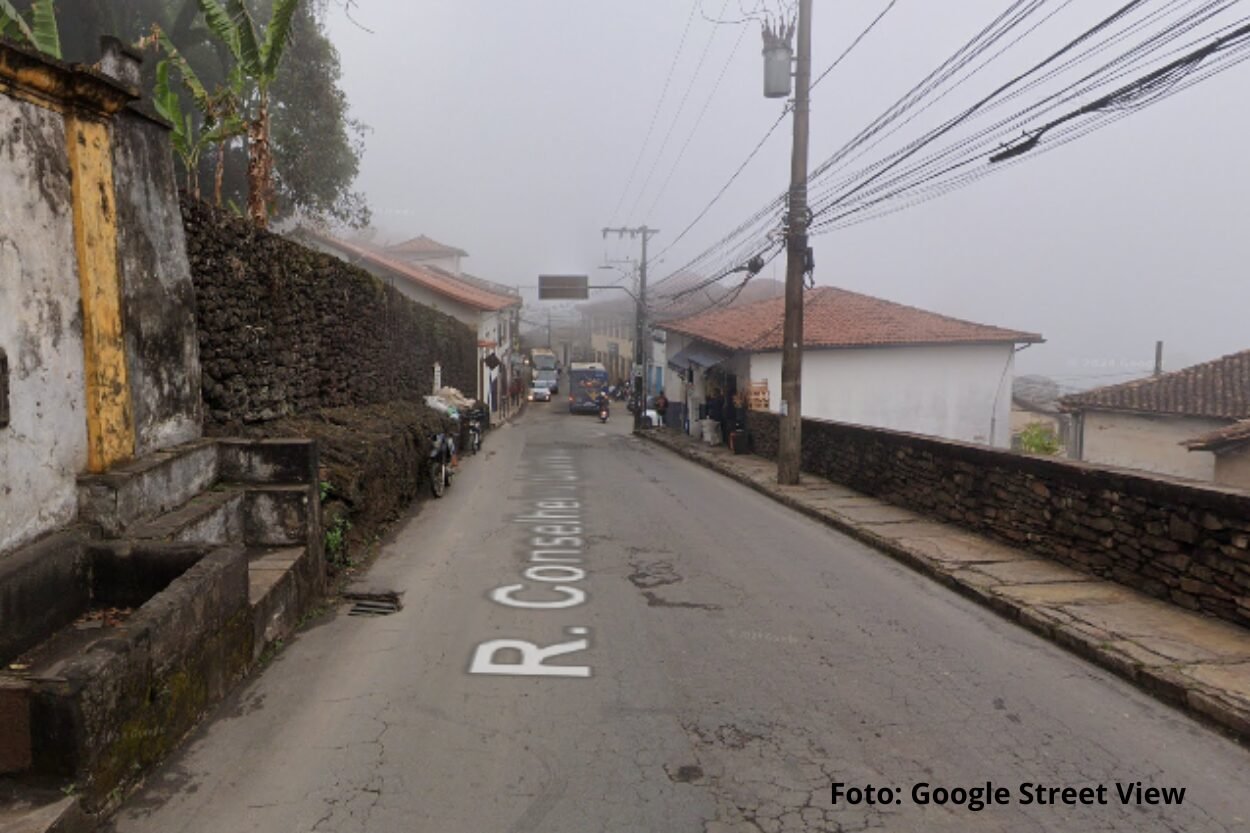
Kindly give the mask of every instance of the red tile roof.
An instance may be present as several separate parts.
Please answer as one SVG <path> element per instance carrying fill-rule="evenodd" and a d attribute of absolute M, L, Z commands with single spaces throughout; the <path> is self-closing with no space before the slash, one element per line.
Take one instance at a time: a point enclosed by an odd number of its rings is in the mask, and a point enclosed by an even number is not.
<path fill-rule="evenodd" d="M 1250 420 L 1243 420 L 1201 435 L 1181 443 L 1190 450 L 1201 450 L 1212 451 L 1217 453 L 1231 446 L 1237 446 L 1250 442 Z"/>
<path fill-rule="evenodd" d="M 428 290 L 457 302 L 480 310 L 495 311 L 521 305 L 522 301 L 519 296 L 496 293 L 458 280 L 446 273 L 400 262 L 386 257 L 368 248 L 316 232 L 309 232 L 313 237 L 330 246 L 381 268 Z"/>
<path fill-rule="evenodd" d="M 974 323 L 834 287 L 819 287 L 804 292 L 804 347 L 821 348 L 984 343 L 1034 343 L 1043 341 L 1041 335 Z M 663 328 L 729 349 L 761 352 L 781 350 L 785 298 L 773 298 L 746 305 L 718 309 L 663 324 Z"/>
<path fill-rule="evenodd" d="M 1250 349 L 1204 363 L 1157 376 L 1094 389 L 1064 397 L 1060 404 L 1067 410 L 1108 410 L 1232 419 L 1250 418 Z"/>
<path fill-rule="evenodd" d="M 436 258 L 452 256 L 468 257 L 468 253 L 460 249 L 440 243 L 424 235 L 420 235 L 403 242 L 387 247 L 386 252 L 407 257 L 428 258 Z"/>

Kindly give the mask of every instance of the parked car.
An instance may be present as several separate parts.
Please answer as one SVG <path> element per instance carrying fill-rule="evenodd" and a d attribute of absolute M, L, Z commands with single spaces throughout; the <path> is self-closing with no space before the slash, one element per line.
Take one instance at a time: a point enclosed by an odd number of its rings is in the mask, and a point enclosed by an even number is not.
<path fill-rule="evenodd" d="M 534 384 L 534 388 L 545 385 L 552 394 L 559 394 L 559 373 L 554 370 L 541 370 L 536 372 Z"/>
<path fill-rule="evenodd" d="M 528 394 L 529 401 L 533 401 L 550 402 L 552 397 L 552 392 L 546 383 L 540 382 L 536 382 L 531 388 Z"/>

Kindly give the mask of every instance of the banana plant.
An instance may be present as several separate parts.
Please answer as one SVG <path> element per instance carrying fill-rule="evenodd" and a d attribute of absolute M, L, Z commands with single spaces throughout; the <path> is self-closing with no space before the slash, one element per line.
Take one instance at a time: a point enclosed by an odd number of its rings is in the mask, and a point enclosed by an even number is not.
<path fill-rule="evenodd" d="M 14 37 L 57 59 L 62 58 L 59 30 L 52 0 L 34 0 L 30 12 L 31 20 L 29 24 L 17 11 L 10 0 L 0 0 L 0 36 Z"/>
<path fill-rule="evenodd" d="M 273 198 L 273 163 L 272 159 L 269 96 L 271 86 L 276 81 L 281 60 L 292 33 L 292 20 L 301 0 L 275 0 L 271 19 L 262 37 L 244 0 L 227 0 L 224 7 L 216 0 L 196 0 L 210 30 L 226 45 L 242 78 L 255 88 L 255 111 L 240 111 L 239 116 L 246 129 L 248 140 L 248 215 L 260 227 L 267 225 L 270 204 Z"/>
<path fill-rule="evenodd" d="M 198 171 L 200 158 L 204 149 L 203 134 L 197 134 L 195 120 L 192 113 L 183 111 L 181 100 L 170 84 L 170 60 L 166 59 L 158 63 L 152 103 L 158 114 L 172 125 L 171 139 L 174 150 L 182 163 L 186 174 L 186 188 L 188 195 L 194 198 L 199 198 Z"/>
<path fill-rule="evenodd" d="M 218 148 L 214 182 L 214 200 L 220 206 L 226 151 L 230 140 L 246 134 L 246 126 L 241 115 L 244 81 L 241 70 L 236 66 L 231 69 L 227 84 L 210 94 L 192 67 L 175 45 L 159 26 L 153 25 L 150 35 L 140 41 L 141 48 L 155 43 L 167 56 L 158 64 L 154 103 L 158 112 L 174 125 L 173 145 L 187 171 L 188 180 L 187 189 L 192 196 L 199 198 L 198 172 L 200 159 L 205 149 L 214 145 Z M 197 136 L 191 115 L 182 113 L 180 97 L 169 86 L 170 67 L 176 70 L 204 119 Z"/>

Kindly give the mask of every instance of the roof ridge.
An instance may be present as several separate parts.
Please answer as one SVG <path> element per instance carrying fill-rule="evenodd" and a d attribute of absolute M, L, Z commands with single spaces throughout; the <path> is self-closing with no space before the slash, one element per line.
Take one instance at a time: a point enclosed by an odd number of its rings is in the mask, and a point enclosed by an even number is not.
<path fill-rule="evenodd" d="M 951 344 L 1030 343 L 1043 341 L 1039 334 L 966 320 L 835 286 L 817 286 L 803 290 L 805 348 L 823 348 Z M 730 348 L 756 352 L 781 349 L 777 333 L 784 328 L 785 297 L 763 299 L 738 306 L 705 311 L 670 321 L 665 328 Z"/>
<path fill-rule="evenodd" d="M 956 323 L 981 328 L 993 329 L 1005 332 L 1029 335 L 1036 335 L 1026 331 L 982 323 L 926 309 L 913 305 L 887 299 L 865 293 L 836 286 L 828 286 L 826 288 L 872 300 L 878 302 L 939 318 Z"/>
<path fill-rule="evenodd" d="M 1061 405 L 1070 410 L 1085 408 L 1117 410 L 1236 419 L 1250 418 L 1250 349 L 1231 353 L 1173 371 L 1103 386 L 1067 395 L 1061 399 Z"/>
<path fill-rule="evenodd" d="M 432 291 L 445 295 L 470 306 L 496 311 L 517 304 L 521 298 L 500 294 L 471 284 L 443 271 L 420 265 L 396 261 L 368 247 L 357 245 L 325 233 L 310 231 L 312 235 L 339 249 L 354 253 L 388 270 L 422 284 Z"/>

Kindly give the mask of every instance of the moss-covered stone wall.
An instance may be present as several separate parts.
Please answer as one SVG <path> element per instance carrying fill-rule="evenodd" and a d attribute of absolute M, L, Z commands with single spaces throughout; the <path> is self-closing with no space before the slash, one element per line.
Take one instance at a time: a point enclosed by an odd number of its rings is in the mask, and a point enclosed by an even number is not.
<path fill-rule="evenodd" d="M 465 390 L 475 389 L 475 333 L 454 318 L 409 300 L 363 270 L 202 204 L 183 200 L 183 217 L 196 296 L 206 433 L 222 435 L 236 431 L 240 425 L 258 423 L 332 407 L 368 405 L 399 400 L 418 400 L 432 392 L 434 362 L 441 363 L 443 383 Z"/>

